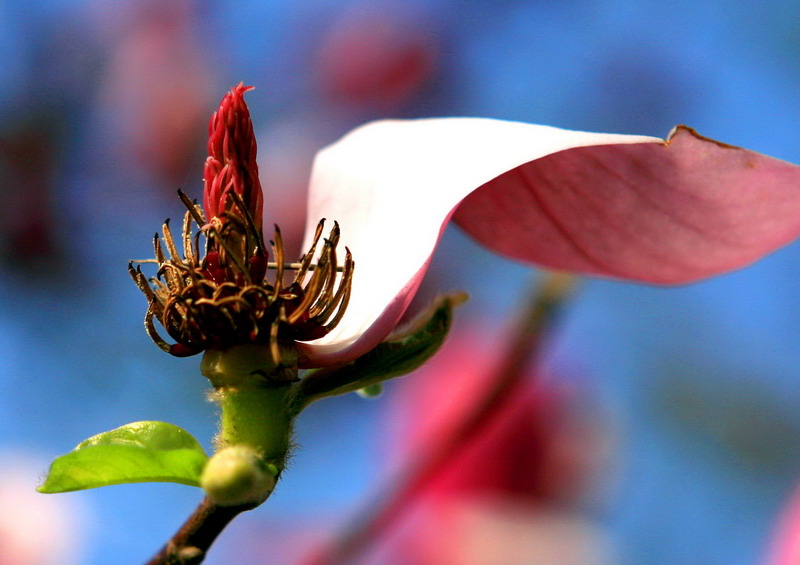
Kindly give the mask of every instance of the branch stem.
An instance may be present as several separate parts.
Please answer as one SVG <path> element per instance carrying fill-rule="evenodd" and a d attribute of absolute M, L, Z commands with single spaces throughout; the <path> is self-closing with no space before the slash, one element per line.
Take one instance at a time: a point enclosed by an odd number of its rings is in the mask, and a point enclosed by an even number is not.
<path fill-rule="evenodd" d="M 210 546 L 226 526 L 240 513 L 252 508 L 252 506 L 222 507 L 214 504 L 206 497 L 189 518 L 164 547 L 149 561 L 146 565 L 196 565 L 203 561 Z"/>

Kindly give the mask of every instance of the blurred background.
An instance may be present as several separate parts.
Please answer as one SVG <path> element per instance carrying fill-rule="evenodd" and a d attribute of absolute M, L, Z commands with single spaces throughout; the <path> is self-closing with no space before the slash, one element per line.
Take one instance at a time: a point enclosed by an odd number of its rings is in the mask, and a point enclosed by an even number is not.
<path fill-rule="evenodd" d="M 296 251 L 304 218 L 304 187 L 314 152 L 351 128 L 373 118 L 462 115 L 504 118 L 585 130 L 665 136 L 675 124 L 686 123 L 704 135 L 800 163 L 800 2 L 647 0 L 432 1 L 261 0 L 217 1 L 9 0 L 0 3 L 0 305 L 0 565 L 142 563 L 171 536 L 200 500 L 200 490 L 180 485 L 129 485 L 61 495 L 39 495 L 33 490 L 53 458 L 95 433 L 137 420 L 165 420 L 184 427 L 209 445 L 216 423 L 195 358 L 175 359 L 157 350 L 142 330 L 146 301 L 127 276 L 127 260 L 151 257 L 151 238 L 165 217 L 182 215 L 176 189 L 200 196 L 207 121 L 226 90 L 241 81 L 256 87 L 247 97 L 256 126 L 268 221 L 277 221 Z M 363 563 L 642 564 L 763 564 L 774 543 L 776 524 L 800 477 L 800 248 L 796 243 L 746 269 L 689 287 L 668 289 L 587 279 L 569 304 L 526 388 L 493 433 L 435 483 L 394 530 L 361 558 Z M 419 414 L 458 414 L 459 401 L 486 371 L 536 273 L 490 254 L 451 227 L 445 235 L 422 293 L 466 289 L 473 298 L 460 311 L 452 339 L 435 363 L 390 385 L 377 400 L 350 395 L 313 405 L 298 421 L 296 454 L 277 491 L 265 506 L 238 518 L 212 550 L 207 563 L 299 563 L 310 550 L 336 535 L 377 494 L 418 442 L 435 437 L 437 424 Z M 489 476 L 471 473 L 491 460 Z"/>

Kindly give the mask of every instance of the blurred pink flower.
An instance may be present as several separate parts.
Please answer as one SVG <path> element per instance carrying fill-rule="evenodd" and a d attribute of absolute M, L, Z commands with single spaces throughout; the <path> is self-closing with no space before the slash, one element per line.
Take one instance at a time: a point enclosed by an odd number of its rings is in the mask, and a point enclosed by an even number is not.
<path fill-rule="evenodd" d="M 768 557 L 765 561 L 765 565 L 797 565 L 800 561 L 800 487 L 792 495 L 780 516 Z"/>
<path fill-rule="evenodd" d="M 568 503 L 583 494 L 585 481 L 606 449 L 606 429 L 583 405 L 579 406 L 574 391 L 550 379 L 523 382 L 503 403 L 498 413 L 483 424 L 479 434 L 470 438 L 469 445 L 437 472 L 437 476 L 430 484 L 430 490 L 445 498 L 467 495 L 500 494 L 520 500 Z M 390 430 L 400 430 L 400 459 L 423 450 L 433 441 L 452 432 L 452 428 L 465 420 L 492 386 L 496 376 L 500 348 L 488 338 L 459 332 L 451 338 L 450 345 L 421 369 L 417 378 L 402 380 L 394 397 Z"/>
<path fill-rule="evenodd" d="M 380 343 L 394 328 L 418 288 L 443 229 L 451 218 L 485 247 L 512 258 L 561 270 L 662 284 L 686 283 L 741 267 L 796 238 L 800 229 L 800 167 L 705 138 L 686 127 L 677 127 L 666 140 L 651 137 L 578 132 L 537 125 L 476 118 L 447 118 L 375 122 L 361 126 L 317 155 L 310 182 L 305 247 L 310 244 L 319 218 L 337 219 L 342 229 L 340 244 L 351 249 L 356 265 L 350 302 L 341 323 L 323 339 L 301 344 L 303 366 L 318 366 L 352 360 Z"/>
<path fill-rule="evenodd" d="M 394 540 L 383 551 L 394 556 L 397 563 L 415 563 L 425 565 L 496 563 L 520 564 L 541 563 L 548 565 L 602 563 L 607 550 L 601 530 L 581 513 L 592 480 L 609 450 L 609 429 L 567 389 L 550 381 L 524 381 L 504 397 L 499 408 L 430 478 L 414 500 L 406 501 L 411 510 Z M 392 399 L 394 407 L 390 430 L 402 430 L 393 455 L 401 461 L 429 451 L 471 415 L 492 386 L 499 358 L 484 345 L 487 339 L 457 335 L 451 345 L 422 369 L 415 379 L 403 380 Z"/>
<path fill-rule="evenodd" d="M 37 470 L 41 468 L 41 463 L 31 460 L 26 454 L 8 450 L 0 453 L 0 543 L 0 565 L 71 565 L 83 562 L 88 514 L 80 501 L 41 496 L 36 490 Z"/>
<path fill-rule="evenodd" d="M 136 165 L 167 181 L 170 186 L 186 183 L 186 174 L 201 149 L 208 102 L 213 102 L 211 72 L 195 22 L 196 6 L 186 0 L 167 2 L 146 0 L 128 5 L 115 7 L 110 13 L 104 13 L 100 25 L 114 30 L 110 43 L 110 60 L 102 82 L 101 101 L 111 119 L 115 144 L 122 156 L 133 160 Z"/>
<path fill-rule="evenodd" d="M 529 506 L 507 498 L 494 500 L 488 499 L 454 500 L 447 504 L 439 504 L 429 509 L 429 519 L 418 523 L 414 529 L 422 538 L 401 543 L 394 554 L 397 560 L 380 562 L 402 565 L 482 565 L 492 564 L 513 565 L 611 565 L 618 562 L 615 558 L 607 534 L 589 519 L 579 513 L 556 508 Z"/>

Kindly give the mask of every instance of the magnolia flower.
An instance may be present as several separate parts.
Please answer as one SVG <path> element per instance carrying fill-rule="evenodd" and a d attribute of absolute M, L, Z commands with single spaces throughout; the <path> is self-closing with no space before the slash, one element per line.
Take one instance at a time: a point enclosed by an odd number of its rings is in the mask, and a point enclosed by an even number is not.
<path fill-rule="evenodd" d="M 240 84 L 226 95 L 210 123 L 209 156 L 205 169 L 204 210 L 182 195 L 187 210 L 180 247 L 165 223 L 162 239 L 155 238 L 157 277 L 149 280 L 133 267 L 130 273 L 150 302 L 146 322 L 149 335 L 164 349 L 178 356 L 246 344 L 268 345 L 274 361 L 306 368 L 344 363 L 370 351 L 392 332 L 419 286 L 441 234 L 451 217 L 481 244 L 511 258 L 548 267 L 616 278 L 668 284 L 689 282 L 743 266 L 797 237 L 800 227 L 800 167 L 704 138 L 685 126 L 676 127 L 666 140 L 651 137 L 577 132 L 536 125 L 485 119 L 461 118 L 376 122 L 360 127 L 318 154 L 310 179 L 305 253 L 297 263 L 285 263 L 280 232 L 276 225 L 270 255 L 262 233 L 262 201 L 252 123 L 242 95 L 249 89 Z M 177 343 L 169 345 L 155 329 L 157 319 Z M 325 218 L 334 223 L 328 238 L 319 244 Z M 195 222 L 207 240 L 203 251 L 191 227 Z M 283 281 L 287 269 L 296 273 L 291 284 Z"/>

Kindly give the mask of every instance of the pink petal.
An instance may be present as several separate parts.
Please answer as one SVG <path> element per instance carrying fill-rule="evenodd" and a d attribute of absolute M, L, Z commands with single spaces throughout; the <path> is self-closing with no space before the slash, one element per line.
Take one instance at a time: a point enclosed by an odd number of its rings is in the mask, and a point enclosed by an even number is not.
<path fill-rule="evenodd" d="M 644 144 L 595 146 L 556 153 L 507 172 L 470 194 L 456 211 L 455 221 L 478 241 L 497 252 L 522 261 L 531 261 L 557 269 L 665 284 L 690 282 L 741 267 L 795 239 L 800 231 L 800 167 L 702 137 L 688 127 L 678 126 L 663 145 Z"/>
<path fill-rule="evenodd" d="M 576 132 L 543 126 L 475 118 L 375 122 L 359 128 L 318 154 L 310 184 L 307 241 L 319 217 L 340 222 L 343 244 L 352 250 L 356 265 L 351 302 L 341 324 L 328 336 L 304 346 L 310 364 L 327 364 L 352 359 L 377 345 L 394 327 L 420 283 L 438 239 L 452 214 L 464 229 L 487 247 L 516 259 L 560 269 L 661 283 L 686 282 L 741 266 L 795 238 L 800 228 L 800 167 L 700 137 L 688 128 L 677 128 L 668 141 L 650 137 Z"/>

